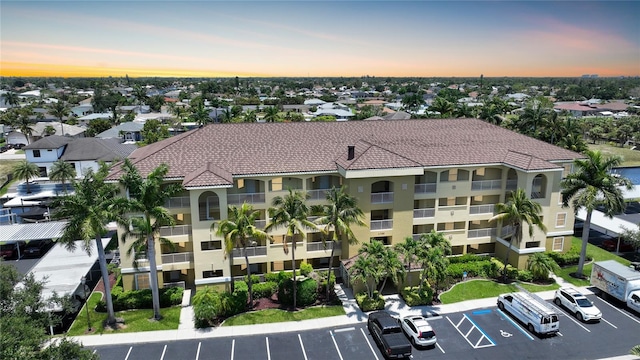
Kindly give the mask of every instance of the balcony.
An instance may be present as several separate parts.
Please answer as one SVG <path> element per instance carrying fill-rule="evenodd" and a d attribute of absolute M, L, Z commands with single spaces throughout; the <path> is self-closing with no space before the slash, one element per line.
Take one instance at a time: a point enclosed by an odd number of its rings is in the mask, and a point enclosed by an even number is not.
<path fill-rule="evenodd" d="M 190 225 L 177 225 L 172 227 L 170 226 L 164 226 L 159 229 L 159 235 L 162 237 L 178 236 L 187 235 L 191 235 L 192 230 L 192 226 Z"/>
<path fill-rule="evenodd" d="M 188 196 L 180 196 L 178 197 L 172 197 L 166 200 L 164 206 L 165 207 L 170 209 L 173 208 L 186 208 L 190 207 L 190 197 Z"/>
<path fill-rule="evenodd" d="M 227 194 L 227 200 L 228 204 L 236 205 L 246 203 L 254 204 L 257 203 L 265 203 L 265 193 L 243 193 L 239 194 Z"/>
<path fill-rule="evenodd" d="M 508 226 L 503 226 L 501 229 L 501 236 L 502 238 L 507 237 L 513 234 L 514 232 L 514 227 L 510 225 L 506 225 Z"/>
<path fill-rule="evenodd" d="M 471 205 L 469 209 L 469 213 L 472 215 L 479 214 L 489 214 L 487 213 L 493 214 L 495 205 L 493 204 L 486 204 L 484 205 Z"/>
<path fill-rule="evenodd" d="M 472 181 L 471 190 L 488 190 L 501 189 L 502 185 L 502 180 L 498 179 L 496 180 L 488 180 L 476 181 Z"/>
<path fill-rule="evenodd" d="M 496 228 L 487 228 L 483 229 L 478 229 L 468 230 L 468 234 L 467 237 L 469 238 L 488 237 L 495 236 L 496 234 Z"/>
<path fill-rule="evenodd" d="M 318 251 L 330 251 L 335 243 L 332 241 L 328 241 L 325 243 L 321 242 L 315 242 L 307 243 L 307 252 Z M 335 246 L 337 250 L 341 249 L 341 244 L 339 241 Z M 325 246 L 326 243 L 326 247 Z"/>
<path fill-rule="evenodd" d="M 179 252 L 181 253 L 177 253 L 163 254 L 161 256 L 161 260 L 162 264 L 169 264 L 187 262 L 193 262 L 193 253 L 191 252 Z"/>
<path fill-rule="evenodd" d="M 326 194 L 328 190 L 329 189 L 317 189 L 313 190 L 308 190 L 307 193 L 309 197 L 308 199 L 311 200 L 326 200 Z"/>
<path fill-rule="evenodd" d="M 393 219 L 387 219 L 383 220 L 371 220 L 370 225 L 370 230 L 374 231 L 381 230 L 385 230 L 392 229 L 393 227 Z"/>
<path fill-rule="evenodd" d="M 379 193 L 372 193 L 371 196 L 371 203 L 374 204 L 393 203 L 394 199 L 393 192 L 383 192 Z"/>
<path fill-rule="evenodd" d="M 422 184 L 415 184 L 414 187 L 414 193 L 435 193 L 437 188 L 437 183 L 424 183 Z"/>
<path fill-rule="evenodd" d="M 507 180 L 506 183 L 506 190 L 513 190 L 517 189 L 517 180 Z"/>
<path fill-rule="evenodd" d="M 251 257 L 254 256 L 266 256 L 267 254 L 267 246 L 257 246 L 253 247 L 248 247 L 246 248 L 247 254 L 247 256 Z M 244 253 L 242 248 L 236 248 L 234 249 L 233 250 L 233 257 L 236 258 L 244 258 Z"/>
<path fill-rule="evenodd" d="M 435 216 L 435 208 L 423 208 L 421 209 L 414 209 L 413 212 L 413 218 L 431 218 Z"/>
<path fill-rule="evenodd" d="M 260 229 L 264 229 L 266 227 L 267 221 L 268 220 L 256 220 L 254 223 L 255 227 Z"/>

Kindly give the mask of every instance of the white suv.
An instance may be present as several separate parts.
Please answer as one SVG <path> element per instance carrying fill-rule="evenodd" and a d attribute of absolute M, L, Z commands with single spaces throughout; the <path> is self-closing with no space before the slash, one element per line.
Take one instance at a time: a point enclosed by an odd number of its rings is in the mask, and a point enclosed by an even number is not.
<path fill-rule="evenodd" d="M 435 332 L 425 318 L 419 315 L 404 316 L 400 321 L 402 329 L 415 347 L 421 346 L 422 347 L 434 347 L 437 341 Z"/>
<path fill-rule="evenodd" d="M 585 296 L 577 290 L 573 288 L 562 288 L 555 291 L 554 303 L 563 306 L 571 312 L 581 321 L 599 321 L 603 315 L 596 306 Z"/>

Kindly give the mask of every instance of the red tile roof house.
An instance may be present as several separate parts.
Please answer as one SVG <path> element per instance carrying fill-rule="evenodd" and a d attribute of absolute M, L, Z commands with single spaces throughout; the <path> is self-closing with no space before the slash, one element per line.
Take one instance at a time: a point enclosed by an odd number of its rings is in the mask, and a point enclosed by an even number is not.
<path fill-rule="evenodd" d="M 211 224 L 227 217 L 227 207 L 248 202 L 260 213 L 259 228 L 268 224 L 267 210 L 275 196 L 284 195 L 289 187 L 302 190 L 309 194 L 309 205 L 325 203 L 326 189 L 344 184 L 347 192 L 358 199 L 358 205 L 364 210 L 366 227 L 353 227 L 360 244 L 375 239 L 390 245 L 402 242 L 405 238 L 434 230 L 441 232 L 452 242 L 454 254 L 483 253 L 504 257 L 511 231 L 508 227 L 489 222 L 496 203 L 505 202 L 510 191 L 520 188 L 542 205 L 546 234 L 536 229 L 533 235 L 512 246 L 510 263 L 523 268 L 529 254 L 550 250 L 563 251 L 568 250 L 573 233 L 574 211 L 560 206 L 560 180 L 570 171 L 573 161 L 581 155 L 475 119 L 422 119 L 418 120 L 332 122 L 212 124 L 135 150 L 129 157 L 144 176 L 164 162 L 171 167 L 165 181 L 181 183 L 187 190 L 166 204 L 177 220 L 177 227 L 162 229 L 161 235 L 177 245 L 173 251 L 158 245 L 157 258 L 160 285 L 178 282 L 198 286 L 213 285 L 226 286 L 231 276 L 242 276 L 247 271 L 241 251 L 234 251 L 234 269 L 230 271 L 220 237 L 211 231 Z M 341 242 L 336 248 L 335 257 L 330 260 L 331 244 L 324 248 L 320 232 L 309 232 L 304 240 L 298 239 L 296 260 L 309 262 L 316 268 L 326 268 L 330 261 L 339 268 L 340 260 L 355 256 L 360 246 Z M 272 232 L 274 242 L 258 242 L 251 248 L 250 265 L 257 274 L 292 269 L 291 256 L 283 253 L 284 232 Z M 148 280 L 148 267 L 134 267 L 132 257 L 122 257 L 122 271 L 125 288 L 144 287 Z M 123 174 L 116 166 L 109 177 L 113 182 Z"/>

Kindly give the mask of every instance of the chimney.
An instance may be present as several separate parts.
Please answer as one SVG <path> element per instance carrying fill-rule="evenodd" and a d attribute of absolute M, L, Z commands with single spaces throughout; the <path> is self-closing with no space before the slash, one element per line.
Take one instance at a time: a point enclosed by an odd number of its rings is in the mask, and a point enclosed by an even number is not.
<path fill-rule="evenodd" d="M 347 160 L 353 160 L 355 156 L 355 146 L 348 146 L 348 156 Z"/>

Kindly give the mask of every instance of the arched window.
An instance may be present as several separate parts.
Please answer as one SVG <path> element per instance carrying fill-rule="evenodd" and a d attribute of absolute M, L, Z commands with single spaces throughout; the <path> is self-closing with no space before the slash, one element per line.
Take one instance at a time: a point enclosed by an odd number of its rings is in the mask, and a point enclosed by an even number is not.
<path fill-rule="evenodd" d="M 199 221 L 220 220 L 220 209 L 219 196 L 214 192 L 208 191 L 201 194 L 198 201 L 199 209 Z"/>
<path fill-rule="evenodd" d="M 546 197 L 546 193 L 547 179 L 545 175 L 539 174 L 534 179 L 532 185 L 532 189 L 530 198 L 533 199 L 544 198 Z"/>

